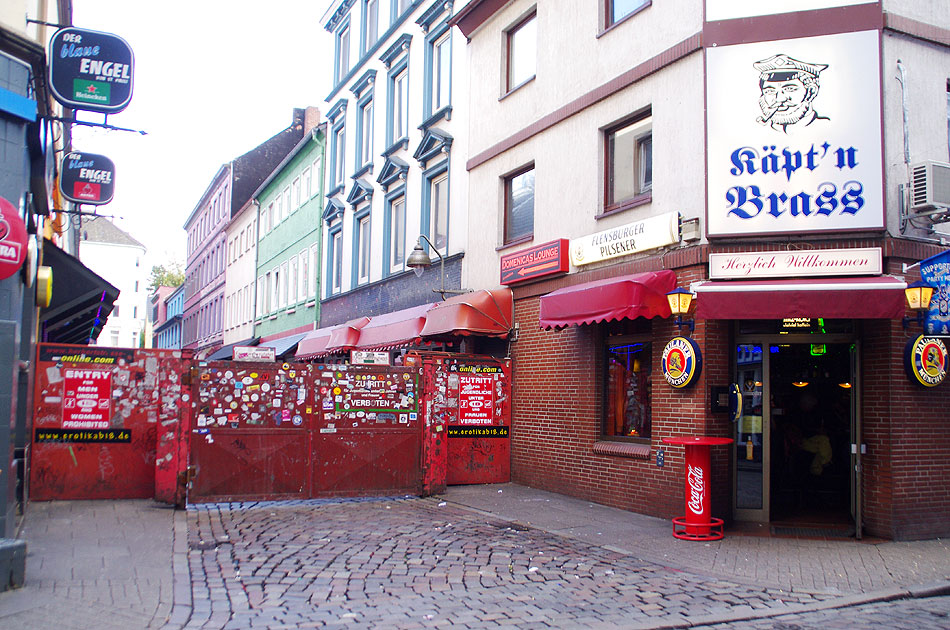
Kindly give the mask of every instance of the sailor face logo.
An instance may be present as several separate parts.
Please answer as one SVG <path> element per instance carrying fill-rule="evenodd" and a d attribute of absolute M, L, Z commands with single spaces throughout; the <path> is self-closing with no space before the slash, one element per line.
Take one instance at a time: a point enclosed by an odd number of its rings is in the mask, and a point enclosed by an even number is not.
<path fill-rule="evenodd" d="M 662 355 L 662 366 L 664 377 L 671 386 L 677 388 L 683 388 L 694 384 L 701 371 L 701 355 L 698 345 L 695 341 L 687 337 L 674 337 L 666 346 Z"/>
<path fill-rule="evenodd" d="M 759 104 L 762 114 L 756 120 L 759 124 L 766 125 L 778 131 L 789 133 L 820 121 L 828 121 L 828 117 L 820 116 L 814 109 L 813 102 L 819 91 L 819 74 L 829 65 L 799 61 L 783 53 L 752 63 L 754 69 L 759 72 L 759 83 L 760 93 Z"/>
<path fill-rule="evenodd" d="M 934 387 L 940 384 L 945 380 L 948 366 L 948 355 L 946 346 L 941 339 L 921 335 L 909 341 L 905 349 L 905 370 L 913 383 L 926 387 Z"/>

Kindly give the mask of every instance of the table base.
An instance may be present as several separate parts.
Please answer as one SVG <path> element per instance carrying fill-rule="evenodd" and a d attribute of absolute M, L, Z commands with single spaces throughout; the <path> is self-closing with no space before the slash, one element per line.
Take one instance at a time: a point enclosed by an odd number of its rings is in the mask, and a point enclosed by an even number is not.
<path fill-rule="evenodd" d="M 710 541 L 719 540 L 724 537 L 723 530 L 724 520 L 717 518 L 711 518 L 709 524 L 703 523 L 701 526 L 694 523 L 687 523 L 685 516 L 672 518 L 673 528 L 673 536 L 677 539 L 699 541 Z"/>

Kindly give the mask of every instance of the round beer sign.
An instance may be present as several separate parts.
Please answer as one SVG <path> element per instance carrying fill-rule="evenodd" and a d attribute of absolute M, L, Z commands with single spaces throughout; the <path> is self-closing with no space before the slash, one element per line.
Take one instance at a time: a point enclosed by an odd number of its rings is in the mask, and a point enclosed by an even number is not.
<path fill-rule="evenodd" d="M 948 355 L 946 346 L 941 339 L 922 335 L 909 341 L 905 348 L 904 359 L 905 369 L 911 381 L 924 387 L 934 387 L 942 383 L 946 377 L 948 365 Z"/>
<path fill-rule="evenodd" d="M 28 237 L 26 227 L 15 205 L 0 196 L 0 279 L 5 279 L 11 277 L 20 270 L 26 257 L 28 248 Z"/>
<path fill-rule="evenodd" d="M 683 388 L 693 385 L 700 375 L 702 360 L 699 346 L 694 340 L 688 337 L 674 337 L 665 347 L 662 356 L 662 368 L 664 376 L 669 384 L 675 388 Z"/>

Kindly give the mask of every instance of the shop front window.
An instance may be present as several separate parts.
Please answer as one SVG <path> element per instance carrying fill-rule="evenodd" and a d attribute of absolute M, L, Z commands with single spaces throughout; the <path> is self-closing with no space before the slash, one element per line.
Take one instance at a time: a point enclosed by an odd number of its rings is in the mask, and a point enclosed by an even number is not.
<path fill-rule="evenodd" d="M 604 423 L 602 429 L 603 436 L 608 439 L 629 438 L 650 439 L 652 423 L 651 412 L 651 377 L 652 367 L 650 342 L 632 340 L 616 341 L 612 340 L 607 346 L 606 351 Z"/>

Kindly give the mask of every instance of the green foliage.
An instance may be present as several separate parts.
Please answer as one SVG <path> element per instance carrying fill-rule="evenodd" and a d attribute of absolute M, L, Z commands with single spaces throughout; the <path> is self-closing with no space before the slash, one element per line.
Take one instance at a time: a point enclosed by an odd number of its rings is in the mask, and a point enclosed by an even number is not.
<path fill-rule="evenodd" d="M 152 293 L 156 291 L 158 287 L 162 286 L 177 287 L 183 284 L 185 278 L 181 263 L 174 262 L 167 265 L 153 265 L 149 279 L 149 292 Z"/>

